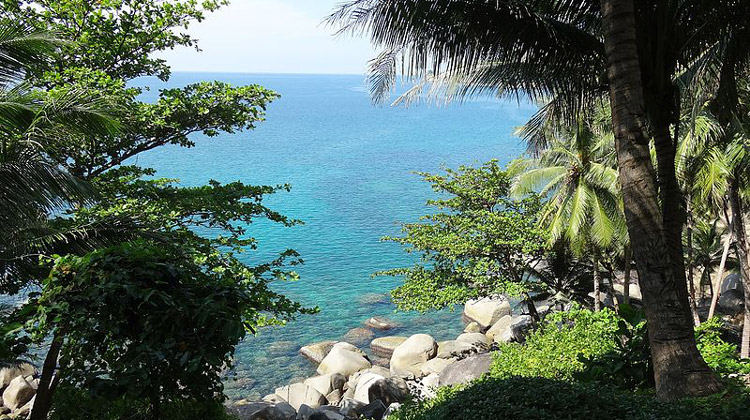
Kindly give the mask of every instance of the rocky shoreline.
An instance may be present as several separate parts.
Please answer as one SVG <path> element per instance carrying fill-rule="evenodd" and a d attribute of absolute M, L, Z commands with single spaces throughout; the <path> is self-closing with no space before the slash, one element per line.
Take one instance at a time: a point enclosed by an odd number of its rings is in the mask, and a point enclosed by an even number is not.
<path fill-rule="evenodd" d="M 317 366 L 317 375 L 279 388 L 259 401 L 240 400 L 227 407 L 228 411 L 242 420 L 315 420 L 384 419 L 404 401 L 411 398 L 423 399 L 432 397 L 437 387 L 465 383 L 477 378 L 489 370 L 492 350 L 500 343 L 523 341 L 532 324 L 531 316 L 524 314 L 514 315 L 509 301 L 501 297 L 468 301 L 461 316 L 466 324 L 463 334 L 452 340 L 438 342 L 429 334 L 417 334 L 409 336 L 389 336 L 373 338 L 372 330 L 386 331 L 395 326 L 389 319 L 376 317 L 366 320 L 363 328 L 357 328 L 346 335 L 343 341 L 324 341 L 302 347 L 299 353 Z M 541 304 L 536 307 L 541 313 L 550 310 L 548 306 Z M 369 344 L 371 355 L 362 350 Z"/>

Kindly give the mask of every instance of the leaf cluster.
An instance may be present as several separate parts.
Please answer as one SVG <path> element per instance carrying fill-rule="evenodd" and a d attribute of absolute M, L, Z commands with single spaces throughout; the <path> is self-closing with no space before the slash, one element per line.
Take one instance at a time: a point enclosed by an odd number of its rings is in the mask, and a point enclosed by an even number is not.
<path fill-rule="evenodd" d="M 544 232 L 537 227 L 538 199 L 534 196 L 516 200 L 508 196 L 511 177 L 494 160 L 478 168 L 461 166 L 458 170 L 446 170 L 445 174 L 437 175 L 424 173 L 420 174 L 442 198 L 427 202 L 441 212 L 422 217 L 419 222 L 404 224 L 402 228 L 403 236 L 383 239 L 401 244 L 407 252 L 420 254 L 421 260 L 416 266 L 380 272 L 376 275 L 404 275 L 405 284 L 394 290 L 391 295 L 399 308 L 424 311 L 463 303 L 470 298 L 501 293 L 519 295 L 533 288 L 532 281 L 525 275 L 530 261 L 540 256 L 545 242 Z"/>

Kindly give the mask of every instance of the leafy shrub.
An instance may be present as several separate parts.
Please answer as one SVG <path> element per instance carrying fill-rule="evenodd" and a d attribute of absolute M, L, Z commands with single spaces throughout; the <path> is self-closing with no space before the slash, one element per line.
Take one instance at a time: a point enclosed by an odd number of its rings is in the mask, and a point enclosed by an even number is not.
<path fill-rule="evenodd" d="M 548 378 L 553 379 L 572 380 L 576 374 L 584 370 L 586 366 L 583 360 L 613 352 L 619 328 L 618 324 L 619 318 L 613 311 L 607 309 L 597 312 L 575 307 L 569 311 L 550 314 L 539 328 L 528 336 L 525 345 L 515 344 L 503 344 L 495 355 L 491 369 L 491 376 L 498 378 L 506 378 L 515 376 Z"/>
<path fill-rule="evenodd" d="M 696 419 L 724 420 L 745 418 L 750 406 L 750 394 L 745 390 L 731 389 L 732 393 L 703 399 L 685 400 L 675 403 L 658 402 L 651 394 L 629 392 L 602 384 L 559 381 L 542 378 L 497 378 L 487 377 L 468 386 L 441 388 L 432 400 L 407 403 L 388 420 L 489 420 L 511 418 L 515 420 L 584 419 L 636 419 L 661 420 Z"/>
<path fill-rule="evenodd" d="M 602 382 L 622 388 L 631 390 L 654 387 L 654 378 L 645 315 L 642 310 L 637 310 L 628 304 L 621 304 L 619 314 L 620 318 L 617 323 L 618 328 L 614 337 L 614 348 L 608 353 L 591 357 L 582 357 L 581 361 L 587 366 L 584 371 L 576 375 L 577 380 Z"/>
<path fill-rule="evenodd" d="M 149 399 L 136 399 L 125 397 L 114 398 L 94 397 L 88 392 L 69 386 L 63 386 L 55 393 L 52 414 L 49 420 L 152 420 Z M 236 420 L 236 418 L 226 413 L 222 404 L 212 400 L 199 401 L 185 400 L 163 402 L 163 411 L 158 420 Z"/>
<path fill-rule="evenodd" d="M 721 332 L 724 327 L 720 318 L 715 317 L 701 324 L 696 330 L 696 337 L 698 348 L 707 364 L 718 373 L 724 375 L 735 373 L 750 374 L 750 362 L 739 359 L 737 346 L 733 344 L 728 343 L 721 338 Z"/>

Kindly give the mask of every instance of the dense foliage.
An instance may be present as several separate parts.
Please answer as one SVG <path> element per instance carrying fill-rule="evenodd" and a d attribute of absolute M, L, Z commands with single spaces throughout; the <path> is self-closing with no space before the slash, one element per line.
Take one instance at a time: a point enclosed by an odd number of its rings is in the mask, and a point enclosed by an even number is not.
<path fill-rule="evenodd" d="M 83 390 L 69 387 L 61 387 L 56 394 L 54 403 L 55 411 L 50 415 L 50 420 L 88 420 L 92 419 L 103 420 L 152 420 L 149 400 L 137 400 L 124 396 L 115 398 L 107 397 L 96 397 Z M 162 420 L 193 420 L 197 419 L 216 420 L 236 420 L 236 418 L 227 414 L 223 404 L 210 401 L 195 401 L 178 400 L 164 402 Z"/>
<path fill-rule="evenodd" d="M 410 268 L 396 269 L 378 273 L 382 275 L 405 276 L 404 284 L 392 292 L 392 298 L 400 309 L 425 311 L 460 304 L 471 298 L 503 293 L 518 297 L 535 289 L 535 282 L 528 274 L 528 267 L 541 256 L 545 241 L 544 231 L 536 224 L 540 202 L 534 195 L 519 200 L 508 197 L 513 174 L 499 166 L 497 162 L 491 161 L 480 167 L 461 167 L 457 170 L 447 169 L 445 175 L 420 174 L 443 198 L 429 201 L 428 205 L 435 207 L 441 212 L 422 217 L 422 221 L 403 225 L 403 237 L 388 237 L 383 239 L 402 244 L 408 253 L 420 253 L 421 262 Z"/>
<path fill-rule="evenodd" d="M 722 394 L 707 398 L 668 403 L 659 401 L 650 394 L 632 393 L 596 383 L 566 382 L 544 378 L 526 377 L 498 378 L 489 377 L 464 387 L 444 387 L 439 390 L 436 397 L 428 401 L 408 403 L 389 419 L 402 420 L 440 420 L 469 419 L 484 420 L 510 418 L 522 420 L 540 420 L 564 418 L 573 419 L 593 418 L 627 420 L 635 419 L 650 420 L 679 420 L 683 419 L 732 420 L 744 418 L 750 407 L 750 396 L 746 390 L 732 390 L 730 394 Z"/>
<path fill-rule="evenodd" d="M 239 278 L 231 271 L 212 270 L 196 265 L 192 251 L 172 249 L 161 244 L 136 242 L 94 252 L 83 257 L 67 256 L 58 259 L 39 296 L 31 299 L 28 304 L 37 308 L 32 331 L 42 337 L 50 335 L 63 342 L 58 371 L 63 384 L 76 385 L 94 394 L 115 398 L 124 394 L 134 399 L 148 399 L 156 407 L 160 402 L 179 399 L 222 400 L 222 371 L 230 365 L 234 348 L 247 332 L 265 323 L 266 314 L 259 312 L 258 296 L 253 287 L 255 280 L 250 272 Z"/>
<path fill-rule="evenodd" d="M 585 366 L 583 359 L 606 354 L 614 350 L 619 318 L 612 310 L 604 309 L 596 313 L 579 307 L 566 312 L 557 312 L 548 316 L 538 329 L 529 334 L 525 344 L 510 343 L 501 345 L 499 351 L 495 353 L 491 369 L 491 375 L 498 378 L 507 378 L 516 376 L 533 377 L 540 377 L 558 380 L 573 380 L 576 374 L 584 370 Z"/>

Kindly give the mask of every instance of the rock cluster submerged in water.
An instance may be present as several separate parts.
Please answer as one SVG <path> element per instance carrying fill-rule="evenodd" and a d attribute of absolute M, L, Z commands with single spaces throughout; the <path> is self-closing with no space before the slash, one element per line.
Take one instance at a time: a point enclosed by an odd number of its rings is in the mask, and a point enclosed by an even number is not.
<path fill-rule="evenodd" d="M 508 300 L 501 298 L 487 298 L 467 303 L 463 316 L 470 321 L 465 331 L 454 340 L 438 342 L 428 334 L 416 334 L 408 337 L 398 336 L 381 337 L 371 340 L 370 347 L 373 355 L 382 359 L 372 359 L 360 348 L 351 343 L 331 341 L 311 344 L 302 348 L 300 353 L 317 365 L 318 375 L 299 382 L 278 388 L 260 402 L 240 402 L 229 410 L 242 420 L 310 420 L 385 419 L 405 401 L 411 398 L 431 398 L 438 386 L 466 383 L 481 376 L 489 370 L 491 359 L 489 352 L 497 343 L 523 340 L 530 324 L 530 317 L 524 315 L 513 317 Z M 377 317 L 366 320 L 365 325 L 373 328 L 396 324 Z M 372 362 L 385 359 L 385 367 Z"/>

